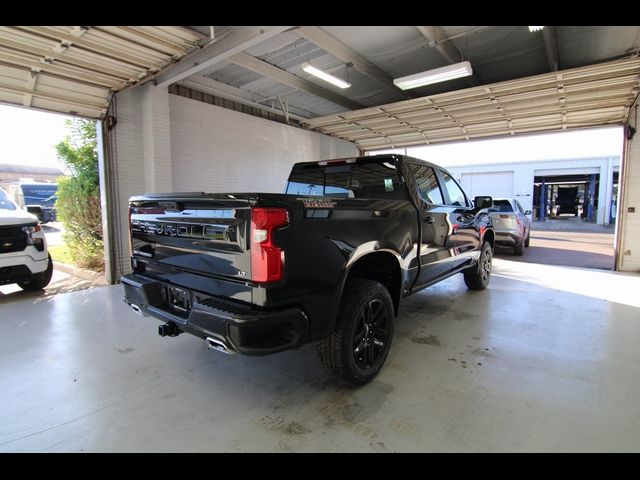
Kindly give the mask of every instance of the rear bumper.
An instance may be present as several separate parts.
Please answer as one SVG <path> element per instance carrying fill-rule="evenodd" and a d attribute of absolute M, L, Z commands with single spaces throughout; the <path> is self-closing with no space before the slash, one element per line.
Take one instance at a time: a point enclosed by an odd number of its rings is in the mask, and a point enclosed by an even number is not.
<path fill-rule="evenodd" d="M 522 238 L 519 233 L 516 229 L 515 231 L 495 231 L 495 244 L 503 246 L 513 246 L 518 244 L 522 242 Z"/>
<path fill-rule="evenodd" d="M 294 307 L 276 310 L 263 311 L 243 304 L 206 295 L 199 292 L 189 291 L 191 306 L 188 312 L 175 311 L 169 305 L 168 290 L 172 285 L 137 274 L 127 274 L 121 278 L 125 291 L 125 302 L 130 305 L 134 305 L 143 313 L 154 317 L 164 322 L 175 325 L 180 331 L 189 333 L 204 339 L 211 337 L 221 340 L 234 351 L 248 355 L 266 355 L 297 347 L 305 343 L 308 335 L 308 319 L 301 309 Z"/>

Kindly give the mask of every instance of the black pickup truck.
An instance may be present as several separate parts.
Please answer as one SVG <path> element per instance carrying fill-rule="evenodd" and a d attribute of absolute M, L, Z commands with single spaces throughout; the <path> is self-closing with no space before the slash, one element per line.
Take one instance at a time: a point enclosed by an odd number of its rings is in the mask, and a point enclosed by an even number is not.
<path fill-rule="evenodd" d="M 205 339 L 209 347 L 227 353 L 254 355 L 272 354 L 317 340 L 320 359 L 329 371 L 356 385 L 367 382 L 379 372 L 388 354 L 401 299 L 460 271 L 469 289 L 482 290 L 489 283 L 495 234 L 487 208 L 493 205 L 491 197 L 477 197 L 473 204 L 448 172 L 435 165 L 403 155 L 380 155 L 294 164 L 284 194 L 256 193 L 178 193 L 137 195 L 130 199 L 130 220 L 133 273 L 122 276 L 126 301 L 136 312 L 161 319 L 159 334 L 167 337 L 186 332 Z"/>

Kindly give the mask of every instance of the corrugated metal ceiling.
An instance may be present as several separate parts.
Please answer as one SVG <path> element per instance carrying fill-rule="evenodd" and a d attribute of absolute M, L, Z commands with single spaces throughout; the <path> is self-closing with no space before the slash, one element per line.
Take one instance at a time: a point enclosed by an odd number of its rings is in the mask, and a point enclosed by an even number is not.
<path fill-rule="evenodd" d="M 249 54 L 296 77 L 315 83 L 348 99 L 369 107 L 389 104 L 398 100 L 399 93 L 416 98 L 466 89 L 473 84 L 468 77 L 423 87 L 404 92 L 395 92 L 354 68 L 347 68 L 345 61 L 307 38 L 295 28 L 246 50 Z M 443 37 L 438 43 L 448 43 L 459 58 L 470 60 L 474 70 L 474 80 L 483 85 L 547 73 L 550 69 L 545 42 L 541 32 L 530 33 L 526 26 L 441 26 Z M 319 28 L 387 74 L 391 79 L 450 64 L 431 43 L 415 26 L 324 26 Z M 253 97 L 258 102 L 278 108 L 277 95 L 286 100 L 290 112 L 305 118 L 333 115 L 352 110 L 331 100 L 301 89 L 293 89 L 277 80 L 246 69 L 229 61 L 224 61 L 200 73 L 207 77 L 232 86 Z M 598 63 L 631 55 L 640 47 L 640 27 L 565 26 L 553 27 L 557 43 L 557 60 L 559 70 Z M 303 62 L 310 62 L 315 66 L 344 79 L 348 76 L 353 86 L 342 91 L 313 77 L 300 69 Z"/>
<path fill-rule="evenodd" d="M 546 33 L 531 33 L 526 26 L 450 26 L 436 27 L 390 26 L 254 27 L 221 26 L 207 27 L 136 27 L 120 26 L 91 27 L 0 26 L 0 102 L 96 118 L 103 117 L 112 94 L 162 72 L 158 78 L 167 78 L 166 67 L 177 62 L 175 69 L 192 68 L 188 62 L 178 60 L 193 52 L 195 72 L 173 81 L 249 104 L 283 110 L 317 129 L 354 140 L 364 149 L 463 139 L 540 130 L 546 122 L 554 128 L 569 128 L 600 123 L 620 122 L 634 89 L 634 67 L 624 71 L 609 71 L 608 83 L 595 86 L 591 80 L 575 80 L 564 69 L 596 64 L 637 54 L 640 43 L 640 26 L 605 27 L 601 26 L 547 27 Z M 402 92 L 393 86 L 392 79 L 452 63 L 461 59 L 470 60 L 475 76 Z M 306 62 L 351 82 L 352 86 L 344 91 L 327 84 L 303 71 L 300 64 Z M 548 37 L 551 31 L 558 50 L 554 56 L 561 74 L 552 73 Z M 423 29 L 438 29 L 438 41 L 430 41 Z M 543 84 L 526 77 L 542 74 Z M 443 45 L 449 49 L 449 60 L 442 52 Z M 206 57 L 211 46 L 215 60 Z M 357 59 L 349 67 L 345 57 Z M 233 50 L 234 43 L 245 45 L 239 50 Z M 413 99 L 392 104 L 403 97 Z M 360 105 L 370 108 L 353 111 Z"/>
<path fill-rule="evenodd" d="M 147 26 L 139 27 L 117 26 L 1 26 L 0 31 L 0 102 L 99 119 L 105 114 L 111 95 L 115 92 L 141 81 L 175 62 L 193 48 L 203 36 L 197 32 L 187 28 L 170 26 Z"/>
<path fill-rule="evenodd" d="M 640 58 L 624 60 L 557 72 L 435 95 L 304 121 L 307 125 L 322 132 L 355 142 L 362 150 L 371 150 L 509 135 L 622 123 L 626 120 L 630 107 L 640 91 Z"/>

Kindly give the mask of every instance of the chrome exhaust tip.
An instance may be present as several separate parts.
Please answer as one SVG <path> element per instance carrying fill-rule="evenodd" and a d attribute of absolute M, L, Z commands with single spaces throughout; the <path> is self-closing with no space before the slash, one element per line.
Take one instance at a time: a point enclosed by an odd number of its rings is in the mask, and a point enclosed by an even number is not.
<path fill-rule="evenodd" d="M 235 354 L 236 352 L 222 340 L 214 337 L 207 337 L 205 341 L 209 349 L 213 349 L 226 354 Z"/>
<path fill-rule="evenodd" d="M 141 316 L 147 316 L 141 309 L 138 305 L 134 304 L 130 304 L 131 308 L 135 311 L 134 312 Z"/>

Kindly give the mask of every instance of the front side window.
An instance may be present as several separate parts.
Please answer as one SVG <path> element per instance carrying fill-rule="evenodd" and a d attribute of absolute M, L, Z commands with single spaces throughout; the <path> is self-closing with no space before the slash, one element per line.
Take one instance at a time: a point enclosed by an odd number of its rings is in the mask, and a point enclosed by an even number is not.
<path fill-rule="evenodd" d="M 431 204 L 440 205 L 444 204 L 443 198 L 438 183 L 435 173 L 433 168 L 425 165 L 409 164 L 409 166 L 416 180 L 421 198 Z"/>
<path fill-rule="evenodd" d="M 462 190 L 455 181 L 447 172 L 441 171 L 442 176 L 444 183 L 444 187 L 448 193 L 449 199 L 449 204 L 452 205 L 465 207 L 468 206 L 464 192 Z"/>

